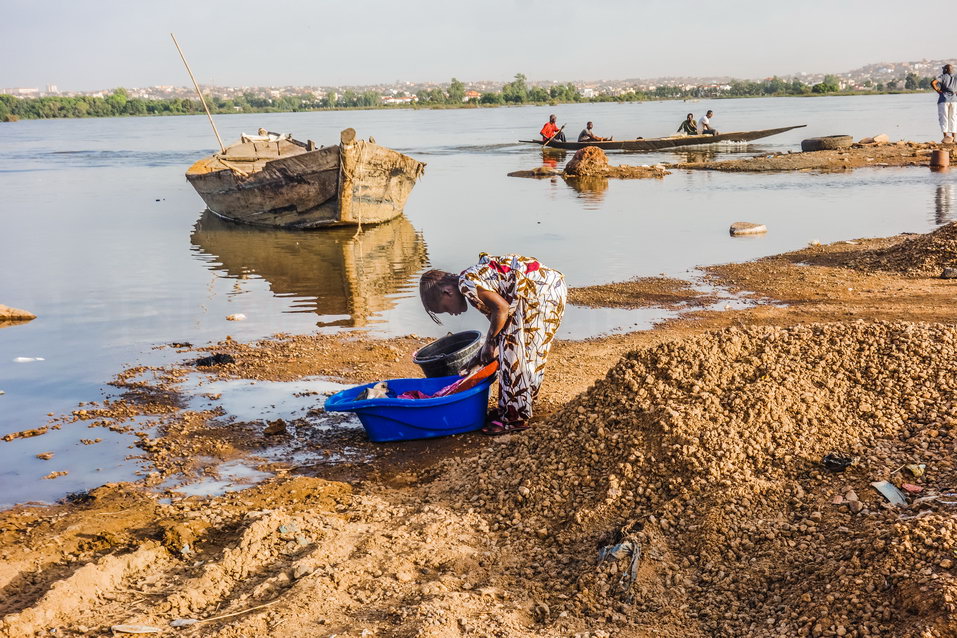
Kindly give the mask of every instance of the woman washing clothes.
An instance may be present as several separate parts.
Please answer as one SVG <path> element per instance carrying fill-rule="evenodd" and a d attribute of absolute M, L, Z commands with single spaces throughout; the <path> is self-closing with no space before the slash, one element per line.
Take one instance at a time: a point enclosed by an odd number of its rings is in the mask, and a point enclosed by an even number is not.
<path fill-rule="evenodd" d="M 437 324 L 437 313 L 461 314 L 471 305 L 483 313 L 490 323 L 485 343 L 471 364 L 490 363 L 498 353 L 499 407 L 491 413 L 483 432 L 492 436 L 528 429 L 534 401 L 542 384 L 546 360 L 565 308 L 567 289 L 562 272 L 544 266 L 534 259 L 517 255 L 492 256 L 482 253 L 478 263 L 457 274 L 432 269 L 421 276 L 420 295 L 425 309 Z"/>

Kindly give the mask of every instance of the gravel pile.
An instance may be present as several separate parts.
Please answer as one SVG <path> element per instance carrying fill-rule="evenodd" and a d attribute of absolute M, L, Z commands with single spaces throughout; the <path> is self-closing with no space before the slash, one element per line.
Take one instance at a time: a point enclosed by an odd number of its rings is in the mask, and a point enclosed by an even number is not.
<path fill-rule="evenodd" d="M 891 247 L 864 252 L 849 263 L 851 267 L 864 270 L 882 270 L 916 275 L 939 276 L 945 267 L 957 267 L 957 222 L 952 222 L 930 233 L 917 235 Z"/>
<path fill-rule="evenodd" d="M 933 324 L 855 322 L 783 328 L 735 328 L 629 353 L 605 377 L 546 424 L 491 448 L 448 479 L 460 499 L 483 515 L 505 544 L 526 558 L 514 571 L 542 601 L 541 621 L 561 624 L 569 616 L 601 620 L 605 627 L 636 625 L 654 629 L 659 636 L 922 636 L 957 636 L 957 554 L 957 497 L 945 496 L 957 483 L 954 459 L 957 421 L 957 328 Z M 870 484 L 883 479 L 918 491 L 905 506 L 891 506 Z M 854 460 L 844 472 L 830 472 L 820 461 L 829 453 Z"/>
<path fill-rule="evenodd" d="M 567 164 L 564 170 L 565 174 L 569 176 L 590 176 L 605 175 L 609 167 L 608 159 L 604 151 L 597 147 L 589 146 L 578 150 L 573 157 Z"/>

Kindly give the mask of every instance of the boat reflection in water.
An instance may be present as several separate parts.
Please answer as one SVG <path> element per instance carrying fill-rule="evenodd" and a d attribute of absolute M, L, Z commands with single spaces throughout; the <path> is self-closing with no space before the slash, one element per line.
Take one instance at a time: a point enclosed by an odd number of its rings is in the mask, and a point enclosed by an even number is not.
<path fill-rule="evenodd" d="M 366 325 L 374 315 L 393 308 L 395 302 L 389 297 L 399 291 L 410 278 L 423 268 L 427 260 L 427 250 L 423 239 L 404 215 L 378 225 L 348 228 L 328 228 L 318 232 L 287 231 L 246 226 L 224 220 L 207 210 L 196 224 L 191 241 L 198 251 L 210 256 L 217 262 L 209 267 L 227 277 L 241 279 L 256 275 L 267 281 L 274 295 L 301 297 L 294 312 L 314 312 L 324 318 L 316 325 L 358 327 Z"/>

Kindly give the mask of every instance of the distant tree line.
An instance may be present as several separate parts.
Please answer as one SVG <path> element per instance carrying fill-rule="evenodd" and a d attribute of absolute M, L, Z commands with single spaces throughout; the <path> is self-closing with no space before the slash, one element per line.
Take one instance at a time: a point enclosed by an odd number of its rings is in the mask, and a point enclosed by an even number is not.
<path fill-rule="evenodd" d="M 841 91 L 839 80 L 835 75 L 828 75 L 819 83 L 808 85 L 796 79 L 790 81 L 775 77 L 760 81 L 731 81 L 728 90 L 720 87 L 684 87 L 664 85 L 645 91 L 637 90 L 616 95 L 605 94 L 587 98 L 571 83 L 548 87 L 530 87 L 524 74 L 519 73 L 498 92 L 485 92 L 477 99 L 469 102 L 484 105 L 532 104 L 588 102 L 626 102 L 664 99 L 807 95 L 836 93 Z M 200 101 L 186 98 L 146 99 L 131 97 L 125 89 L 119 88 L 106 98 L 93 96 L 21 98 L 10 95 L 0 95 L 0 120 L 190 114 L 203 112 Z M 378 92 L 370 90 L 359 92 L 347 90 L 340 95 L 333 93 L 320 97 L 312 93 L 274 97 L 266 97 L 249 92 L 231 98 L 207 97 L 207 103 L 213 113 L 295 112 L 325 109 L 389 107 Z M 421 90 L 416 97 L 418 107 L 461 106 L 465 103 L 465 84 L 453 77 L 447 89 L 437 88 Z M 914 91 L 930 89 L 932 78 L 910 73 L 901 79 L 872 85 L 869 80 L 862 83 L 872 92 Z"/>

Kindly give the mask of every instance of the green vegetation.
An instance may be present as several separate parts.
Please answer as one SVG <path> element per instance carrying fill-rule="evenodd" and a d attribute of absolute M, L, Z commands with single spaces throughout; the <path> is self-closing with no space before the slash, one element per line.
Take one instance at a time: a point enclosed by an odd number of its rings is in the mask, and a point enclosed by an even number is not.
<path fill-rule="evenodd" d="M 715 86 L 685 88 L 665 85 L 646 91 L 635 90 L 615 95 L 604 94 L 587 98 L 571 83 L 549 87 L 529 87 L 526 76 L 520 72 L 498 92 L 485 92 L 477 99 L 465 102 L 465 84 L 453 77 L 447 90 L 436 88 L 419 91 L 413 104 L 385 104 L 378 92 L 369 90 L 359 93 L 348 89 L 340 95 L 333 93 L 321 98 L 311 93 L 273 98 L 247 93 L 231 98 L 211 97 L 206 99 L 211 111 L 218 114 L 311 111 L 325 109 L 366 108 L 451 108 L 455 107 L 588 102 L 627 102 L 669 99 L 833 95 L 854 95 L 906 91 L 925 91 L 930 89 L 931 78 L 922 78 L 912 73 L 901 79 L 871 86 L 870 80 L 863 83 L 870 89 L 865 91 L 841 91 L 837 76 L 827 75 L 820 84 L 808 85 L 796 79 L 789 81 L 775 77 L 757 82 L 737 80 L 730 82 L 728 89 Z M 19 98 L 9 95 L 0 95 L 0 122 L 29 119 L 194 114 L 203 112 L 200 100 L 183 98 L 146 100 L 130 97 L 126 89 L 120 88 L 107 97 L 57 97 Z"/>

